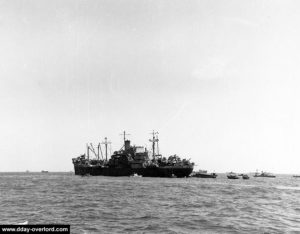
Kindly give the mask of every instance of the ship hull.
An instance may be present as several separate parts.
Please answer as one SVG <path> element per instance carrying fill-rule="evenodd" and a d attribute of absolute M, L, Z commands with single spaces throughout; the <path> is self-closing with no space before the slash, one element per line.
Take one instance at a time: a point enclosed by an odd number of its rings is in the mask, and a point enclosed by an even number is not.
<path fill-rule="evenodd" d="M 90 166 L 84 165 L 86 166 L 80 165 L 78 166 L 74 165 L 75 175 L 79 175 L 83 176 L 87 175 L 96 176 L 129 176 L 135 173 L 144 177 L 179 177 L 177 178 L 187 177 L 192 173 L 193 169 L 193 167 L 171 167 L 173 166 L 165 167 L 159 167 L 137 168 L 117 168 L 98 166 Z"/>
<path fill-rule="evenodd" d="M 75 175 L 79 175 L 83 176 L 87 175 L 96 176 L 129 176 L 133 174 L 134 173 L 132 169 L 130 168 L 112 168 L 100 166 L 74 166 L 75 174 Z"/>

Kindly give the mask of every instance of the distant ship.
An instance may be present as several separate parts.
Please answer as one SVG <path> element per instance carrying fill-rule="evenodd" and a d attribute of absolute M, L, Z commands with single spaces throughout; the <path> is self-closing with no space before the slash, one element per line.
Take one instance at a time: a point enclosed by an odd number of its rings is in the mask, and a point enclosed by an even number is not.
<path fill-rule="evenodd" d="M 192 173 L 194 165 L 190 160 L 182 159 L 176 155 L 172 155 L 167 158 L 159 154 L 158 147 L 158 133 L 153 131 L 151 140 L 152 144 L 152 157 L 151 159 L 147 149 L 142 146 L 132 146 L 126 138 L 125 130 L 123 134 L 124 140 L 124 145 L 119 151 L 115 151 L 111 156 L 109 160 L 107 156 L 107 147 L 110 142 L 108 142 L 106 137 L 104 142 L 98 144 L 97 153 L 92 144 L 87 145 L 87 155 L 84 154 L 76 158 L 72 159 L 74 165 L 75 175 L 84 175 L 88 174 L 94 176 L 130 176 L 136 174 L 145 177 L 187 177 Z M 102 152 L 101 144 L 105 144 L 105 159 Z M 89 155 L 90 151 L 95 155 L 96 159 L 90 159 Z M 101 152 L 101 158 L 99 157 Z"/>
<path fill-rule="evenodd" d="M 294 178 L 300 178 L 300 175 L 293 175 Z"/>
<path fill-rule="evenodd" d="M 239 177 L 236 173 L 232 172 L 231 172 L 227 174 L 227 178 L 230 179 L 239 179 Z"/>
<path fill-rule="evenodd" d="M 42 170 L 41 173 L 48 173 L 48 171 L 46 171 Z"/>
<path fill-rule="evenodd" d="M 216 178 L 217 176 L 217 174 L 215 173 L 207 173 L 207 171 L 205 170 L 199 170 L 199 171 L 192 174 L 192 177 L 205 178 Z"/>
<path fill-rule="evenodd" d="M 254 175 L 254 177 L 262 177 L 273 178 L 277 177 L 275 175 L 271 173 L 261 171 L 263 172 L 259 173 L 257 171 Z"/>

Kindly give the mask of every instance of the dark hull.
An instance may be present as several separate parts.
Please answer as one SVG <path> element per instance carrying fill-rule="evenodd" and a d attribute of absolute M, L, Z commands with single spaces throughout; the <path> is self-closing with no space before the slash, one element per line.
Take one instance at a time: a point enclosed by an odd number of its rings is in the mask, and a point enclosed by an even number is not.
<path fill-rule="evenodd" d="M 114 168 L 110 167 L 92 166 L 81 166 L 83 165 L 78 166 L 74 166 L 75 171 L 75 175 L 80 175 L 85 176 L 83 175 L 100 176 L 129 176 L 135 173 L 144 177 L 181 177 L 187 177 L 192 173 L 193 169 L 193 167 L 173 167 L 169 166 L 165 167 L 159 167 L 137 168 L 136 169 L 130 168 Z"/>
<path fill-rule="evenodd" d="M 276 178 L 276 176 L 272 175 L 254 175 L 254 177 L 258 177 L 271 178 Z"/>
<path fill-rule="evenodd" d="M 239 179 L 239 177 L 237 176 L 227 176 L 228 179 Z"/>
<path fill-rule="evenodd" d="M 83 175 L 100 176 L 129 176 L 133 174 L 134 173 L 131 168 L 113 168 L 97 166 L 74 166 L 75 174 L 76 175 L 80 175 L 85 176 Z"/>
<path fill-rule="evenodd" d="M 193 176 L 193 177 L 204 178 L 215 178 L 218 176 L 215 174 L 210 174 L 202 173 L 198 173 L 194 175 Z"/>

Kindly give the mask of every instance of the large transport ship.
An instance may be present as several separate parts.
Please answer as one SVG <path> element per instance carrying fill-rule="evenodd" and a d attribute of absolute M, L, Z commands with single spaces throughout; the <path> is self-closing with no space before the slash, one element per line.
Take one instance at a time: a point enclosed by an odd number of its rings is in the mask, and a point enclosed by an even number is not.
<path fill-rule="evenodd" d="M 152 144 L 152 156 L 150 153 L 144 146 L 132 146 L 130 140 L 127 140 L 125 131 L 123 132 L 124 140 L 124 145 L 120 150 L 113 153 L 108 160 L 107 147 L 110 143 L 106 137 L 104 142 L 98 144 L 96 151 L 92 144 L 87 145 L 87 153 L 72 159 L 75 171 L 75 175 L 108 176 L 129 176 L 135 174 L 145 177 L 187 177 L 192 173 L 194 165 L 190 160 L 182 159 L 178 155 L 173 155 L 166 158 L 159 154 L 158 145 L 159 140 L 158 137 L 158 133 L 153 131 L 151 140 Z M 105 156 L 102 151 L 101 144 L 105 144 Z M 90 153 L 94 153 L 95 159 L 90 159 Z"/>

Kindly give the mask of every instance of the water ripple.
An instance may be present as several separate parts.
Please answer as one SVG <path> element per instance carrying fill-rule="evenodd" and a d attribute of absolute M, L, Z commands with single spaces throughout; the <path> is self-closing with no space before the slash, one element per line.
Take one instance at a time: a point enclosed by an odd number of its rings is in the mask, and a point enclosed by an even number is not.
<path fill-rule="evenodd" d="M 260 179 L 252 178 L 248 181 L 231 181 L 222 176 L 216 180 L 194 178 L 184 179 L 157 178 L 103 177 L 83 177 L 75 176 L 69 173 L 50 173 L 46 174 L 34 173 L 0 173 L 0 206 L 1 212 L 0 219 L 3 224 L 21 223 L 28 220 L 29 224 L 50 223 L 62 223 L 70 224 L 72 233 L 211 233 L 295 233 L 300 232 L 299 202 L 300 180 L 295 180 L 288 176 L 284 176 L 274 179 Z"/>

